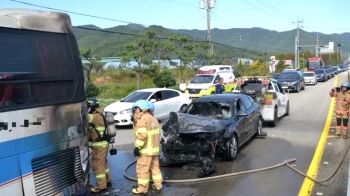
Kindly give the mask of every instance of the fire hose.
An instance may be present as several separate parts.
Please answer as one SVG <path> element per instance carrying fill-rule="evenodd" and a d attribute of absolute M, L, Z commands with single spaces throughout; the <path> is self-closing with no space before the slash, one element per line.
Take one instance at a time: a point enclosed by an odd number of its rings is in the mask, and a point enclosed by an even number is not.
<path fill-rule="evenodd" d="M 334 177 L 337 172 L 338 172 L 348 153 L 350 148 L 350 144 L 344 154 L 336 169 L 330 177 L 323 179 L 319 180 L 310 176 L 295 168 L 291 165 L 289 164 L 296 161 L 296 158 L 289 159 L 285 160 L 281 163 L 271 166 L 250 170 L 220 175 L 215 176 L 211 176 L 203 178 L 188 179 L 178 180 L 163 180 L 164 183 L 183 183 L 200 182 L 212 180 L 219 179 L 236 176 L 249 174 L 268 170 L 274 169 L 279 167 L 285 165 L 291 169 L 304 177 L 305 177 L 316 183 L 321 184 L 328 181 L 329 180 Z M 134 164 L 137 162 L 136 161 L 137 160 L 133 161 L 125 167 L 124 172 L 124 177 L 129 180 L 133 181 L 137 181 L 137 177 L 132 177 L 127 174 L 127 170 Z"/>

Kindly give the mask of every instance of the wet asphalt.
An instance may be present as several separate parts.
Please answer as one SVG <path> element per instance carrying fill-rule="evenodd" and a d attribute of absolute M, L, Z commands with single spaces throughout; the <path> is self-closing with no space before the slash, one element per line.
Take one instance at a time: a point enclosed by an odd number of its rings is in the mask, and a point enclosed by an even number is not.
<path fill-rule="evenodd" d="M 314 86 L 306 86 L 306 90 L 297 93 L 289 92 L 290 104 L 290 115 L 280 119 L 277 127 L 264 126 L 264 130 L 269 134 L 266 138 L 253 138 L 240 149 L 237 158 L 233 161 L 217 161 L 217 172 L 211 175 L 212 176 L 258 169 L 275 165 L 292 158 L 297 159 L 292 165 L 306 174 L 309 168 L 325 124 L 331 100 L 328 93 L 334 84 L 335 78 L 325 82 L 320 82 Z M 286 196 L 307 195 L 307 193 L 299 192 L 304 181 L 304 177 L 285 166 L 281 166 L 274 169 L 243 175 L 202 182 L 184 183 L 165 183 L 161 191 L 151 191 L 146 195 L 157 195 L 162 196 L 175 195 L 192 196 L 213 195 L 232 196 Z M 132 127 L 118 127 L 116 141 L 118 152 L 116 156 L 108 156 L 113 181 L 112 185 L 108 190 L 94 195 L 133 195 L 131 191 L 136 182 L 126 179 L 123 174 L 126 166 L 135 159 L 132 154 L 134 137 Z M 336 139 L 332 136 L 335 124 L 333 120 L 321 160 L 317 178 L 327 178 L 333 173 L 344 153 L 345 148 L 350 144 L 350 139 Z M 346 157 L 345 161 L 341 166 L 338 173 L 325 184 L 315 184 L 310 195 L 346 195 L 349 163 L 349 157 Z M 164 180 L 189 179 L 197 179 L 198 172 L 194 170 L 184 170 L 181 166 L 161 167 Z M 134 164 L 126 172 L 128 176 L 136 177 Z M 341 73 L 338 79 L 338 84 L 346 79 L 347 73 Z M 91 170 L 91 185 L 96 184 L 93 173 Z"/>

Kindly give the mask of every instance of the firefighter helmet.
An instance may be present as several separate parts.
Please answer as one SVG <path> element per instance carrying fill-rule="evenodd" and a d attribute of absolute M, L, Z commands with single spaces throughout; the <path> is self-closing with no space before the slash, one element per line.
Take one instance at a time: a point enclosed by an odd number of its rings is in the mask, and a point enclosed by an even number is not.
<path fill-rule="evenodd" d="M 349 91 L 350 87 L 350 83 L 348 82 L 344 82 L 343 84 L 342 82 L 341 88 L 344 87 L 346 87 Z"/>
<path fill-rule="evenodd" d="M 88 111 L 91 115 L 97 108 L 101 108 L 100 107 L 98 100 L 95 98 L 88 98 L 87 101 L 88 109 Z"/>
<path fill-rule="evenodd" d="M 151 109 L 149 102 L 145 100 L 139 100 L 135 102 L 133 106 L 133 108 L 138 108 L 136 107 L 141 108 L 139 109 L 143 111 L 144 110 Z"/>

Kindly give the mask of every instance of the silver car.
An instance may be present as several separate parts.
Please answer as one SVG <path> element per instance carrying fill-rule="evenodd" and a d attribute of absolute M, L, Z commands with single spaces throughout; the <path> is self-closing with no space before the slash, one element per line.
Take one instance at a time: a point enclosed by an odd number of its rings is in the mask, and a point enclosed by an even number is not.
<path fill-rule="evenodd" d="M 304 75 L 304 80 L 305 84 L 309 84 L 316 85 L 317 83 L 317 77 L 315 73 L 313 72 L 305 72 Z"/>

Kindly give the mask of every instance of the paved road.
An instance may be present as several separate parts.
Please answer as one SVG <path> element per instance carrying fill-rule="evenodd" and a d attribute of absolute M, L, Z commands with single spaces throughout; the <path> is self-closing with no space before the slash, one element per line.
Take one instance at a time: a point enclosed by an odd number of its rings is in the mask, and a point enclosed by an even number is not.
<path fill-rule="evenodd" d="M 290 101 L 290 116 L 281 118 L 277 127 L 273 128 L 269 127 L 264 127 L 264 129 L 269 135 L 264 139 L 253 139 L 241 149 L 237 158 L 232 162 L 221 161 L 217 163 L 218 169 L 216 175 L 262 168 L 280 163 L 287 159 L 296 158 L 295 167 L 304 172 L 308 172 L 317 147 L 324 129 L 331 101 L 328 92 L 333 86 L 336 79 L 334 78 L 324 83 L 319 83 L 315 86 L 307 86 L 305 90 L 298 93 L 289 93 Z M 184 184 L 166 184 L 160 193 L 150 191 L 149 195 L 201 195 L 270 196 L 294 196 L 299 194 L 305 178 L 285 166 L 275 169 L 241 176 L 233 177 L 207 182 Z M 135 159 L 132 155 L 131 151 L 133 148 L 132 144 L 134 140 L 133 132 L 131 127 L 118 127 L 119 129 L 116 140 L 118 151 L 118 156 L 109 156 L 108 158 L 113 176 L 113 186 L 108 191 L 97 195 L 132 195 L 131 190 L 136 183 L 125 179 L 123 176 L 124 169 L 127 164 Z M 332 138 L 333 131 L 329 131 L 329 138 L 327 138 L 323 156 L 320 157 L 321 163 L 317 178 L 322 178 L 327 177 L 334 171 L 336 163 L 340 161 L 343 149 L 348 145 L 350 139 L 346 140 Z M 346 195 L 348 172 L 348 161 L 346 161 L 333 179 L 325 185 L 314 185 L 310 195 Z M 197 178 L 197 172 L 184 170 L 180 167 L 165 167 L 161 168 L 165 179 L 180 179 Z M 135 167 L 133 166 L 126 172 L 130 175 L 135 176 Z M 337 82 L 344 81 L 346 77 L 346 73 L 341 73 Z M 300 194 L 301 195 L 307 195 L 307 191 Z M 92 176 L 92 184 L 95 182 Z M 327 162 L 330 164 L 323 164 Z"/>

